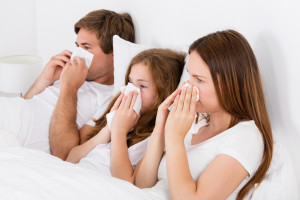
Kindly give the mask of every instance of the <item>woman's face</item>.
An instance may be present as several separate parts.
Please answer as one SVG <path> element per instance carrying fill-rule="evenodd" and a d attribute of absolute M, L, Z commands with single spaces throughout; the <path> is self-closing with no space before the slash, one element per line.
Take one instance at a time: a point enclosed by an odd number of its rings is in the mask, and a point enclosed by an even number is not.
<path fill-rule="evenodd" d="M 196 105 L 196 112 L 204 113 L 208 113 L 217 112 L 221 109 L 222 109 L 219 103 L 216 91 L 214 85 L 212 77 L 208 66 L 202 59 L 196 51 L 191 51 L 188 63 L 187 70 L 190 76 L 189 83 L 190 84 L 196 86 L 199 90 L 199 100 Z"/>
<path fill-rule="evenodd" d="M 143 113 L 149 109 L 152 105 L 156 96 L 156 92 L 154 83 L 148 67 L 142 63 L 139 63 L 132 66 L 131 69 L 129 76 L 129 82 L 130 82 L 135 86 L 140 88 L 141 94 L 142 104 L 141 113 Z"/>

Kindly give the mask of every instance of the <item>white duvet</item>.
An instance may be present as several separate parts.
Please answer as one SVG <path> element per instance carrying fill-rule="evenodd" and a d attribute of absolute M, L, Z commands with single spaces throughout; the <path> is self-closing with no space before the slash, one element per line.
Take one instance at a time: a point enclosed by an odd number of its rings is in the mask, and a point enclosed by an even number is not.
<path fill-rule="evenodd" d="M 111 199 L 145 200 L 158 199 L 166 200 L 170 199 L 167 182 L 163 181 L 159 181 L 153 188 L 147 189 L 140 189 L 125 181 L 104 175 L 94 170 L 83 168 L 77 165 L 63 161 L 53 156 L 41 151 L 20 147 L 12 135 L 0 130 L 0 200 L 13 200 L 18 199 L 27 200 L 63 200 L 68 199 L 79 200 L 86 199 L 90 200 Z M 260 187 L 256 189 L 251 200 L 282 200 L 284 199 L 295 200 L 299 199 L 297 188 L 294 178 L 294 174 L 291 162 L 288 157 L 287 152 L 275 142 L 273 160 L 270 169 Z"/>
<path fill-rule="evenodd" d="M 18 199 L 27 200 L 63 200 L 70 199 L 74 200 L 113 199 L 147 200 L 154 199 L 168 199 L 168 192 L 166 189 L 166 183 L 159 182 L 156 186 L 150 189 L 140 189 L 125 181 L 104 175 L 94 170 L 86 169 L 74 164 L 63 161 L 44 152 L 21 147 L 17 144 L 14 138 L 0 130 L 0 200 L 13 200 Z"/>

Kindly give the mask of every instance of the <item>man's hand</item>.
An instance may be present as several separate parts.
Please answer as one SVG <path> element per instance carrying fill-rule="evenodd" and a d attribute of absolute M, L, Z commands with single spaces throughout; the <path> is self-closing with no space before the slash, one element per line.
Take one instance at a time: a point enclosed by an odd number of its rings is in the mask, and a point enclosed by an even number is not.
<path fill-rule="evenodd" d="M 68 90 L 73 89 L 77 91 L 82 85 L 86 79 L 87 73 L 88 75 L 88 70 L 85 63 L 83 59 L 78 57 L 75 57 L 74 60 L 69 63 L 67 63 L 62 72 L 60 76 L 60 82 L 61 88 L 62 90 L 66 89 Z"/>
<path fill-rule="evenodd" d="M 31 88 L 30 88 L 24 96 L 25 99 L 29 99 L 45 90 L 48 86 L 52 85 L 55 81 L 59 79 L 61 73 L 66 64 L 66 63 L 70 62 L 70 58 L 72 54 L 72 52 L 66 50 L 55 56 L 53 56 L 44 68 L 42 72 Z"/>
<path fill-rule="evenodd" d="M 70 62 L 70 58 L 72 54 L 73 53 L 67 50 L 64 50 L 64 51 L 57 55 L 53 56 L 50 60 L 46 65 L 39 78 L 41 80 L 43 80 L 49 82 L 49 85 L 51 85 L 56 81 L 58 80 L 63 69 L 66 65 L 66 64 Z"/>

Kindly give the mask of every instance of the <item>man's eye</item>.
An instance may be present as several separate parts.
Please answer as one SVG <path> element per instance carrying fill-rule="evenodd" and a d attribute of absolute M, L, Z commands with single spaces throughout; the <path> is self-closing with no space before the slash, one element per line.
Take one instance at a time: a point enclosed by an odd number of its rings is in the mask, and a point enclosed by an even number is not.
<path fill-rule="evenodd" d="M 84 49 L 89 50 L 87 49 L 91 49 L 89 47 L 85 46 L 84 45 Z"/>

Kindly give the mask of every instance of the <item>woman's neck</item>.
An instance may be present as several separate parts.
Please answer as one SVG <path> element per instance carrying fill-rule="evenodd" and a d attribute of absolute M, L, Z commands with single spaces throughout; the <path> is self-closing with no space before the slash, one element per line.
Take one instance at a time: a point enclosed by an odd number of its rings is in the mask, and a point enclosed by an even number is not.
<path fill-rule="evenodd" d="M 210 114 L 210 117 L 209 128 L 212 132 L 216 133 L 220 133 L 228 129 L 229 126 L 231 121 L 232 116 L 228 113 L 224 111 L 223 112 L 213 113 Z"/>

